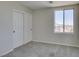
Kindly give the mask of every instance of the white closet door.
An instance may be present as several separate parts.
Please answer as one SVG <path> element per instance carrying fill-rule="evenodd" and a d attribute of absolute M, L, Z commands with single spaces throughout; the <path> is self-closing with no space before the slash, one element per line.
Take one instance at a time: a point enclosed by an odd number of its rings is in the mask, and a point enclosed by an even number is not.
<path fill-rule="evenodd" d="M 31 41 L 32 39 L 32 14 L 30 13 L 24 13 L 24 44 L 25 44 Z"/>
<path fill-rule="evenodd" d="M 17 12 L 18 11 L 13 11 L 13 47 L 15 48 L 20 46 L 23 45 L 23 13 Z"/>

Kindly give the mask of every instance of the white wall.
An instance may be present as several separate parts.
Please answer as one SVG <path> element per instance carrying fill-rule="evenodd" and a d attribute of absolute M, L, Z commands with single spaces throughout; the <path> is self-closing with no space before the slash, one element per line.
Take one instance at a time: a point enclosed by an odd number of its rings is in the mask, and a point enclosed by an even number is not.
<path fill-rule="evenodd" d="M 12 43 L 13 45 L 12 38 L 12 10 L 15 9 L 20 10 L 31 13 L 32 11 L 24 6 L 17 2 L 0 2 L 0 56 L 3 55 L 11 50 L 12 50 L 13 46 Z"/>
<path fill-rule="evenodd" d="M 78 10 L 79 8 L 78 9 L 79 6 L 75 5 L 71 6 L 60 7 L 54 8 L 48 8 L 37 10 L 33 12 L 33 25 L 32 23 L 33 27 L 32 25 L 33 29 L 33 41 L 43 42 L 47 43 L 58 44 L 63 45 L 74 46 L 79 47 L 79 42 L 78 35 L 79 29 L 78 31 L 79 25 L 78 27 L 78 22 L 79 16 L 78 18 L 79 12 Z M 58 9 L 61 8 L 59 9 L 66 8 L 74 8 L 74 33 L 72 34 L 65 34 L 67 33 L 60 34 L 54 33 L 54 9 Z"/>

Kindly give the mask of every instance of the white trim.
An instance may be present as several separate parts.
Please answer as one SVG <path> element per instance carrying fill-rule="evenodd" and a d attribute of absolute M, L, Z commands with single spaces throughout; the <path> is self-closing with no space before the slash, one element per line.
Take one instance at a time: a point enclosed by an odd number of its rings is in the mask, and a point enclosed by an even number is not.
<path fill-rule="evenodd" d="M 25 13 L 25 12 L 21 10 L 13 9 L 13 11 L 21 13 Z"/>
<path fill-rule="evenodd" d="M 21 13 L 25 13 L 23 14 L 27 13 L 31 13 L 30 14 L 32 13 L 26 11 L 15 9 L 11 10 L 13 11 Z"/>
<path fill-rule="evenodd" d="M 1 56 L 3 56 L 13 51 L 15 49 L 10 49 L 10 50 L 5 52 L 1 54 L 0 55 Z"/>
<path fill-rule="evenodd" d="M 78 45 L 68 44 L 63 44 L 55 42 L 49 42 L 43 41 L 33 40 L 31 41 L 38 42 L 51 44 L 54 44 L 66 46 L 77 47 L 79 48 L 79 46 Z"/>
<path fill-rule="evenodd" d="M 24 45 L 32 41 L 33 40 L 29 40 L 26 42 L 22 44 Z"/>

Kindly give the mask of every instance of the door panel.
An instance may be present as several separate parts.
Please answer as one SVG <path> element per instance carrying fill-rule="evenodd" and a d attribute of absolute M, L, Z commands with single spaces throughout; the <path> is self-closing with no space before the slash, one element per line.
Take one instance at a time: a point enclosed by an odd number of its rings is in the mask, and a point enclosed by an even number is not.
<path fill-rule="evenodd" d="M 24 44 L 25 44 L 32 40 L 32 14 L 28 13 L 24 13 Z"/>
<path fill-rule="evenodd" d="M 14 48 L 21 46 L 23 43 L 23 13 L 18 12 L 14 11 L 13 14 L 13 42 Z"/>

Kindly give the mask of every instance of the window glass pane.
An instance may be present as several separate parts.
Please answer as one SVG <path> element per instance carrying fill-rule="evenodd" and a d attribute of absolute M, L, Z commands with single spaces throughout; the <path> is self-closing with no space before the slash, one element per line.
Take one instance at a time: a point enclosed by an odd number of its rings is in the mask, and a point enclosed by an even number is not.
<path fill-rule="evenodd" d="M 55 32 L 63 32 L 63 11 L 61 10 L 59 11 L 55 11 Z"/>
<path fill-rule="evenodd" d="M 65 32 L 73 32 L 73 9 L 69 10 L 65 10 L 64 12 L 65 18 Z"/>

